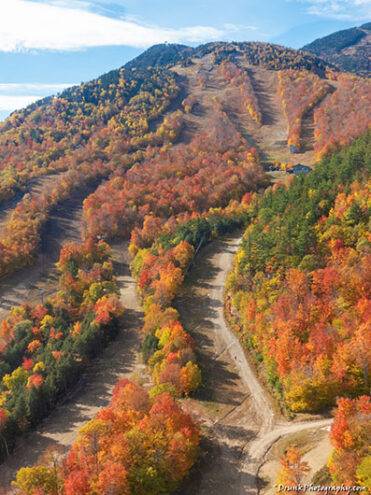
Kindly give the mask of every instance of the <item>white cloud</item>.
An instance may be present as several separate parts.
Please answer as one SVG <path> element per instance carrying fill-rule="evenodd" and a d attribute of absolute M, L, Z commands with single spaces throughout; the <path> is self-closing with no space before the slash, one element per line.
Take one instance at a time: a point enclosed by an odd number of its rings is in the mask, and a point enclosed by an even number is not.
<path fill-rule="evenodd" d="M 308 5 L 307 10 L 308 13 L 318 16 L 342 20 L 356 21 L 369 20 L 371 17 L 371 0 L 288 0 L 299 2 Z"/>
<path fill-rule="evenodd" d="M 64 50 L 72 50 L 97 46 L 118 45 L 124 45 L 136 47 L 147 47 L 153 44 L 166 41 L 171 42 L 201 42 L 225 38 L 231 32 L 227 28 L 219 29 L 209 26 L 193 26 L 176 29 L 144 25 L 130 19 L 115 19 L 93 12 L 84 9 L 84 2 L 70 2 L 62 0 L 56 3 L 43 3 L 27 0 L 1 0 L 0 33 L 0 50 L 9 52 L 18 50 L 41 49 Z M 91 2 L 85 2 L 87 6 Z"/>
<path fill-rule="evenodd" d="M 11 113 L 12 111 L 23 108 L 28 105 L 46 96 L 58 93 L 67 87 L 73 86 L 69 83 L 48 84 L 42 83 L 0 83 L 0 120 Z"/>
<path fill-rule="evenodd" d="M 230 23 L 226 23 L 225 25 L 224 23 L 224 28 L 230 33 L 245 31 L 249 30 L 250 31 L 256 31 L 259 29 L 255 26 L 250 25 L 234 24 Z"/>
<path fill-rule="evenodd" d="M 54 84 L 42 83 L 0 83 L 0 95 L 17 95 L 22 96 L 30 94 L 37 96 L 44 96 L 50 94 L 54 94 L 59 92 L 68 87 L 73 86 L 73 83 L 58 83 Z"/>
<path fill-rule="evenodd" d="M 24 95 L 20 96 L 6 95 L 0 95 L 0 112 L 11 112 L 17 109 L 20 109 L 40 99 L 40 96 L 36 95 Z"/>

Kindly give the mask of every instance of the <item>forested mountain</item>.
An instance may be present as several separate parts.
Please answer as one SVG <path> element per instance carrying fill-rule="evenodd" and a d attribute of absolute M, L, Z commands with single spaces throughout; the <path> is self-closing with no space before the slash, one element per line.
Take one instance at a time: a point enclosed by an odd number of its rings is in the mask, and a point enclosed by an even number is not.
<path fill-rule="evenodd" d="M 87 182 L 100 181 L 111 174 L 120 175 L 138 161 L 149 159 L 158 149 L 173 142 L 190 141 L 198 134 L 206 134 L 203 143 L 196 141 L 190 148 L 211 148 L 214 141 L 222 154 L 233 147 L 238 153 L 238 146 L 247 147 L 254 161 L 268 167 L 270 163 L 313 163 L 315 158 L 340 144 L 345 143 L 365 129 L 367 111 L 358 95 L 370 91 L 363 79 L 349 79 L 315 56 L 268 43 L 225 43 L 217 42 L 190 48 L 180 45 L 160 45 L 152 47 L 125 67 L 108 73 L 95 80 L 67 89 L 55 97 L 46 98 L 12 114 L 0 127 L 0 203 L 29 190 L 30 180 L 53 173 L 58 175 L 50 188 L 41 195 L 25 196 L 6 218 L 0 238 L 0 274 L 8 273 L 31 262 L 37 249 L 40 233 L 51 210 L 76 190 L 82 190 Z M 298 115 L 287 104 L 287 93 L 294 90 L 289 78 L 297 76 L 289 71 L 296 71 L 302 84 L 297 87 L 290 102 L 297 101 Z M 349 125 L 340 124 L 343 112 L 347 115 Z M 187 147 L 176 151 L 177 159 L 184 153 L 188 153 Z M 286 144 L 294 147 L 298 155 L 291 155 Z M 286 136 L 285 126 L 290 130 Z M 204 107 L 204 116 L 199 115 Z"/>
<path fill-rule="evenodd" d="M 127 144 L 119 146 L 129 149 L 137 137 L 141 140 L 148 134 L 150 121 L 165 113 L 172 99 L 177 96 L 182 85 L 177 67 L 189 67 L 188 74 L 195 74 L 215 70 L 221 63 L 229 61 L 243 68 L 254 67 L 278 71 L 288 69 L 310 71 L 323 78 L 331 66 L 314 55 L 265 43 L 207 43 L 196 48 L 191 48 L 181 45 L 156 45 L 122 68 L 108 73 L 95 80 L 66 90 L 57 96 L 45 98 L 20 111 L 15 112 L 0 126 L 0 201 L 12 196 L 17 189 L 24 187 L 28 179 L 52 171 L 69 169 L 76 165 L 67 162 L 81 162 L 84 158 L 83 148 L 95 147 L 94 155 L 89 152 L 89 159 L 111 159 L 114 151 L 104 152 L 108 141 L 124 140 Z M 207 69 L 201 67 L 207 59 Z M 182 88 L 185 94 L 188 89 Z"/>
<path fill-rule="evenodd" d="M 248 64 L 262 66 L 269 69 L 306 69 L 314 72 L 323 73 L 326 68 L 332 66 L 317 57 L 310 54 L 278 45 L 262 42 L 211 42 L 195 48 L 173 44 L 160 44 L 152 47 L 125 65 L 126 68 L 147 68 L 153 66 L 166 66 L 175 65 L 178 63 L 188 64 L 192 63 L 192 58 L 198 59 L 210 54 L 214 55 L 214 60 L 217 64 L 226 59 L 243 56 Z"/>
<path fill-rule="evenodd" d="M 311 52 L 336 66 L 341 70 L 348 71 L 364 75 L 369 75 L 371 68 L 370 64 L 371 56 L 371 23 L 366 23 L 361 26 L 339 31 L 318 39 L 304 46 L 303 50 Z"/>
<path fill-rule="evenodd" d="M 0 323 L 0 459 L 6 459 L 19 437 L 39 425 L 73 389 L 83 371 L 94 367 L 94 360 L 132 318 L 141 340 L 141 359 L 134 338 L 124 343 L 136 358 L 135 372 L 144 373 L 143 388 L 120 374 L 108 378 L 112 397 L 90 415 L 79 435 L 68 437 L 66 456 L 19 472 L 16 485 L 21 494 L 71 495 L 97 493 L 156 495 L 173 492 L 195 464 L 203 433 L 195 417 L 208 428 L 218 422 L 209 412 L 218 411 L 226 418 L 225 409 L 202 404 L 203 368 L 199 355 L 203 343 L 193 337 L 174 306 L 185 279 L 203 245 L 234 229 L 247 226 L 231 277 L 227 304 L 243 343 L 264 366 L 267 379 L 286 409 L 295 414 L 328 412 L 342 393 L 349 401 L 367 392 L 367 363 L 360 350 L 366 345 L 367 276 L 368 272 L 367 187 L 370 144 L 368 130 L 371 80 L 344 72 L 314 54 L 261 42 L 241 43 L 214 42 L 194 48 L 167 44 L 154 46 L 123 67 L 13 113 L 0 127 L 0 281 L 5 298 L 14 273 L 25 274 L 27 290 L 47 278 L 51 297 L 25 297 Z M 78 220 L 82 239 L 62 245 L 54 273 L 23 271 L 40 260 L 46 228 L 55 228 L 54 211 L 64 208 L 75 191 L 80 193 Z M 129 261 L 118 263 L 109 244 L 113 240 L 131 261 L 132 277 L 128 284 Z M 342 470 L 344 446 L 337 436 L 338 455 L 333 464 L 334 474 Z M 127 289 L 130 304 L 138 293 L 143 312 L 125 310 Z M 347 480 L 354 483 L 357 458 Z M 272 433 L 273 422 L 256 434 Z M 229 346 L 214 351 L 217 360 Z M 242 376 L 241 363 L 233 363 Z M 244 411 L 251 416 L 252 404 Z"/>

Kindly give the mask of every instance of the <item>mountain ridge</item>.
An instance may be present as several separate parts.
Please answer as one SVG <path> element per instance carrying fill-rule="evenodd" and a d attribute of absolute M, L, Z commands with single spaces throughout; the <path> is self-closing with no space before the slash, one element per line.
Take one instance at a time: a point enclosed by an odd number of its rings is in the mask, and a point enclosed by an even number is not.
<path fill-rule="evenodd" d="M 336 70 L 336 67 L 316 56 L 294 49 L 271 43 L 259 42 L 221 42 L 217 41 L 204 44 L 194 47 L 179 44 L 165 43 L 153 45 L 138 56 L 117 69 L 113 69 L 90 80 L 67 88 L 56 95 L 52 95 L 41 98 L 35 102 L 11 113 L 7 119 L 0 123 L 0 132 L 6 128 L 9 117 L 13 115 L 26 115 L 39 108 L 52 103 L 55 96 L 69 100 L 74 95 L 81 92 L 78 88 L 87 88 L 99 82 L 104 86 L 117 82 L 120 78 L 122 71 L 126 70 L 128 77 L 137 79 L 139 71 L 143 71 L 140 75 L 144 78 L 148 69 L 159 67 L 168 68 L 180 64 L 187 65 L 192 64 L 192 58 L 201 58 L 209 53 L 214 55 L 216 65 L 226 59 L 233 61 L 238 53 L 244 55 L 248 64 L 274 70 L 291 69 L 303 69 L 311 71 L 322 77 L 327 69 Z"/>
<path fill-rule="evenodd" d="M 340 70 L 358 73 L 361 75 L 367 75 L 370 71 L 371 45 L 371 21 L 360 26 L 338 31 L 324 37 L 319 38 L 310 43 L 305 45 L 302 49 L 312 53 L 337 66 Z"/>
<path fill-rule="evenodd" d="M 198 115 L 204 98 L 204 109 L 214 111 L 220 98 L 224 98 L 224 110 L 230 113 L 240 131 L 246 134 L 251 145 L 264 141 L 274 154 L 266 161 L 278 161 L 294 164 L 300 160 L 303 165 L 313 165 L 314 157 L 300 154 L 300 132 L 303 140 L 313 151 L 314 121 L 314 110 L 317 116 L 317 134 L 331 133 L 336 127 L 338 136 L 334 141 L 329 135 L 332 147 L 339 142 L 348 142 L 348 138 L 340 135 L 337 122 L 339 114 L 362 89 L 363 81 L 346 82 L 342 74 L 333 65 L 310 53 L 264 42 L 212 42 L 194 48 L 183 45 L 164 44 L 155 45 L 127 64 L 90 81 L 66 89 L 55 97 L 51 96 L 38 101 L 21 110 L 16 111 L 0 125 L 0 201 L 9 198 L 31 178 L 58 170 L 66 170 L 72 166 L 67 157 L 80 163 L 82 158 L 91 162 L 93 155 L 97 160 L 110 161 L 113 151 L 107 144 L 115 141 L 115 150 L 123 149 L 122 139 L 127 150 L 141 149 L 152 140 L 158 144 L 164 137 L 163 132 L 174 140 L 182 125 L 181 119 L 187 123 L 185 135 L 197 121 L 204 128 L 205 118 Z M 296 117 L 287 108 L 282 112 L 284 85 L 292 89 L 303 114 Z M 319 96 L 313 99 L 314 84 L 331 107 L 335 118 L 325 124 L 326 114 L 317 113 L 320 102 Z M 286 132 L 288 124 L 292 129 L 295 118 L 297 129 L 293 151 L 288 151 Z M 276 113 L 275 140 L 267 139 L 273 127 L 266 124 L 272 119 L 271 112 Z M 335 90 L 340 83 L 342 90 L 336 92 L 339 97 L 330 98 L 327 90 Z M 287 81 L 279 81 L 280 72 L 293 72 Z M 165 128 L 159 127 L 157 136 L 153 131 L 163 118 Z M 186 110 L 196 104 L 196 113 Z M 355 109 L 346 117 L 352 121 Z M 90 145 L 96 148 L 85 156 Z M 293 88 L 298 75 L 299 87 Z M 322 89 L 321 80 L 328 83 Z M 233 103 L 228 91 L 233 92 Z M 354 109 L 362 103 L 356 101 Z"/>
<path fill-rule="evenodd" d="M 315 55 L 281 45 L 270 43 L 257 41 L 245 42 L 228 42 L 216 41 L 194 47 L 190 47 L 185 45 L 167 43 L 154 45 L 132 60 L 123 66 L 127 69 L 142 69 L 150 67 L 176 65 L 177 63 L 192 64 L 192 58 L 201 58 L 206 55 L 211 54 L 215 55 L 215 63 L 219 63 L 226 58 L 233 60 L 237 55 L 246 57 L 246 61 L 252 65 L 260 65 L 268 69 L 278 70 L 283 69 L 304 69 L 313 71 L 318 74 L 323 74 L 327 68 L 336 69 L 332 64 L 323 60 Z"/>

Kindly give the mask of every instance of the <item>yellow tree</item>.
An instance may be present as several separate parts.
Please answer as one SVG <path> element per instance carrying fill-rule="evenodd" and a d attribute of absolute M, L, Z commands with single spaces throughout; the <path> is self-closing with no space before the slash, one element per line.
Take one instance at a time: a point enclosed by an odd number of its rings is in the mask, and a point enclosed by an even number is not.
<path fill-rule="evenodd" d="M 277 480 L 277 493 L 281 493 L 282 486 L 298 487 L 298 485 L 302 484 L 304 476 L 309 472 L 309 468 L 308 463 L 302 460 L 302 455 L 299 449 L 294 446 L 290 446 L 286 451 L 280 461 L 281 467 Z M 300 488 L 290 490 L 290 493 L 298 494 L 301 493 Z"/>
<path fill-rule="evenodd" d="M 38 466 L 33 467 L 29 467 L 21 468 L 17 473 L 16 479 L 13 484 L 20 492 L 23 495 L 34 495 L 38 490 L 49 495 L 58 495 L 59 491 L 59 483 L 54 467 Z"/>

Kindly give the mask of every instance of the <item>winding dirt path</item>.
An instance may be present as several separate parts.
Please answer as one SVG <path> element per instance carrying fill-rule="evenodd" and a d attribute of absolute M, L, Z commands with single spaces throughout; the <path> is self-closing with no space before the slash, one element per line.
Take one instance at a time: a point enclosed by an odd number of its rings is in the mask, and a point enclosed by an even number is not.
<path fill-rule="evenodd" d="M 252 406 L 251 392 L 234 361 L 234 355 L 243 359 L 231 333 L 226 326 L 223 314 L 223 295 L 226 276 L 240 240 L 236 237 L 215 242 L 202 249 L 196 260 L 182 294 L 177 300 L 176 306 L 180 313 L 182 321 L 195 340 L 199 354 L 198 358 L 202 369 L 204 385 L 195 398 L 185 401 L 184 406 L 197 416 L 203 426 L 205 439 L 200 460 L 189 479 L 179 491 L 180 495 L 210 495 L 224 492 L 233 495 L 242 493 L 252 485 L 253 481 L 248 473 L 242 478 L 240 471 L 245 445 L 257 435 L 261 423 Z M 249 375 L 251 369 L 244 369 Z"/>
<path fill-rule="evenodd" d="M 126 244 L 117 244 L 113 246 L 115 269 L 120 289 L 121 299 L 126 309 L 123 319 L 122 329 L 115 340 L 109 344 L 98 359 L 94 360 L 81 377 L 73 392 L 41 425 L 38 429 L 19 441 L 16 449 L 4 464 L 0 464 L 0 478 L 2 485 L 10 494 L 15 493 L 9 486 L 19 468 L 37 463 L 41 456 L 49 449 L 55 449 L 62 454 L 66 452 L 76 437 L 78 431 L 84 423 L 94 417 L 99 409 L 107 405 L 110 400 L 113 388 L 118 379 L 131 376 L 134 372 L 146 380 L 145 366 L 141 363 L 139 351 L 140 342 L 138 329 L 141 325 L 142 314 L 139 302 L 137 298 L 135 281 L 131 278 Z"/>
<path fill-rule="evenodd" d="M 259 471 L 272 445 L 283 436 L 315 427 L 324 427 L 330 425 L 331 420 L 323 419 L 290 423 L 275 415 L 269 395 L 260 383 L 249 363 L 238 339 L 225 323 L 223 297 L 226 278 L 239 243 L 239 238 L 231 237 L 216 242 L 203 249 L 196 260 L 183 293 L 177 300 L 177 307 L 181 315 L 181 319 L 196 341 L 205 385 L 196 398 L 184 401 L 184 405 L 197 416 L 203 425 L 206 437 L 200 462 L 191 475 L 189 481 L 179 490 L 179 494 L 209 495 L 226 492 L 230 495 L 253 493 L 259 493 Z"/>

